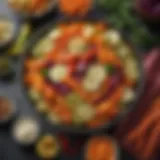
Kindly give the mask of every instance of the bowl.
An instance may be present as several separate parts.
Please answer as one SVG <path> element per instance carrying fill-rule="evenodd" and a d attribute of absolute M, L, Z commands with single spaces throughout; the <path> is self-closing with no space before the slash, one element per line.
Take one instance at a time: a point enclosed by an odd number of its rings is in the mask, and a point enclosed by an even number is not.
<path fill-rule="evenodd" d="M 33 117 L 29 116 L 22 116 L 18 118 L 15 122 L 12 127 L 12 136 L 15 142 L 25 147 L 27 147 L 33 145 L 38 139 L 41 133 L 41 126 L 37 120 Z M 32 135 L 32 140 L 24 141 L 29 137 L 31 137 Z M 34 134 L 33 132 L 33 127 L 35 130 Z M 34 126 L 35 124 L 35 128 Z"/>
<path fill-rule="evenodd" d="M 113 138 L 106 135 L 97 135 L 95 136 L 94 136 L 90 138 L 89 139 L 85 144 L 84 146 L 83 153 L 83 159 L 86 160 L 87 160 L 86 157 L 88 146 L 90 142 L 92 139 L 93 138 L 99 137 L 103 137 L 106 138 L 112 142 L 114 151 L 115 151 L 114 159 L 112 160 L 120 160 L 121 154 L 120 148 L 116 140 Z M 107 153 L 106 156 L 107 158 Z"/>
<path fill-rule="evenodd" d="M 1 15 L 0 17 L 0 21 L 2 18 L 2 20 L 6 20 L 12 23 L 13 30 L 12 31 L 12 36 L 6 41 L 2 43 L 0 43 L 0 54 L 4 54 L 5 53 L 5 49 L 6 51 L 11 45 L 17 37 L 20 29 L 20 23 L 18 19 L 16 19 L 16 17 L 14 15 L 6 16 Z"/>
<path fill-rule="evenodd" d="M 39 19 L 52 12 L 53 12 L 56 7 L 58 3 L 58 0 L 51 0 L 51 1 L 48 6 L 47 8 L 48 9 L 44 11 L 44 12 L 36 14 L 32 14 L 24 13 L 20 11 L 15 10 L 17 9 L 11 8 L 15 14 L 19 17 L 23 19 Z"/>
<path fill-rule="evenodd" d="M 9 102 L 10 106 L 9 108 L 11 109 L 9 114 L 4 118 L 0 120 L 0 125 L 3 125 L 9 123 L 12 119 L 13 121 L 13 117 L 14 119 L 17 113 L 17 104 L 15 99 L 9 97 L 3 96 L 5 95 L 0 95 L 0 99 L 4 100 L 8 102 Z"/>
<path fill-rule="evenodd" d="M 119 123 L 121 119 L 125 117 L 131 111 L 135 108 L 138 101 L 143 91 L 144 83 L 144 74 L 142 64 L 142 59 L 140 54 L 136 51 L 135 54 L 137 61 L 140 74 L 140 79 L 139 77 L 138 85 L 136 89 L 136 99 L 134 102 L 134 103 L 129 104 L 124 111 L 119 113 L 118 116 L 108 123 L 102 126 L 95 128 L 88 128 L 71 126 L 57 125 L 53 125 L 53 126 L 57 131 L 61 132 L 61 131 L 70 133 L 79 134 L 93 134 L 104 130 L 105 129 L 107 131 L 114 127 L 115 125 Z M 101 18 L 93 17 L 87 17 L 85 18 L 75 19 L 77 18 L 70 19 L 62 18 L 55 21 L 53 21 L 48 24 L 43 28 L 38 31 L 30 40 L 26 47 L 25 52 L 27 54 L 24 54 L 21 60 L 21 71 L 20 75 L 22 92 L 23 92 L 26 99 L 26 101 L 28 104 L 28 105 L 33 107 L 33 103 L 26 92 L 26 88 L 23 81 L 24 69 L 24 63 L 27 58 L 30 55 L 27 53 L 30 53 L 34 46 L 40 39 L 42 37 L 48 33 L 48 31 L 52 29 L 55 24 L 57 24 L 67 22 L 84 21 L 95 22 L 99 21 L 105 23 L 106 25 L 106 21 Z M 126 41 L 128 42 L 128 39 L 124 36 L 123 36 Z M 133 50 L 135 50 L 133 46 Z"/>

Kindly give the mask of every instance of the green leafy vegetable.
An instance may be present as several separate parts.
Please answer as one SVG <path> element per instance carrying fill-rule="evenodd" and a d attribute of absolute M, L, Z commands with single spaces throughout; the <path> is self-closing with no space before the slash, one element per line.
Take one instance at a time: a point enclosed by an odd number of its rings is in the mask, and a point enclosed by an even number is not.
<path fill-rule="evenodd" d="M 130 0 L 120 0 L 122 1 L 116 0 L 98 0 L 97 3 L 98 7 L 100 11 L 103 11 L 106 16 L 106 20 L 110 22 L 114 27 L 126 33 L 132 42 L 138 47 L 144 49 L 149 47 L 160 43 L 160 38 L 159 40 L 158 35 L 153 35 L 149 29 L 147 28 L 149 28 L 146 23 L 145 23 L 140 19 L 138 14 L 135 9 L 135 2 Z"/>

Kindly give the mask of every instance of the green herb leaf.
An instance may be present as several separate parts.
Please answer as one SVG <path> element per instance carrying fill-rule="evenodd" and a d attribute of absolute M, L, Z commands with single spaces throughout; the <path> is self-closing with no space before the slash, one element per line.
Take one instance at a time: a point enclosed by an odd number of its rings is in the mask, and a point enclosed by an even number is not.
<path fill-rule="evenodd" d="M 106 70 L 110 75 L 114 73 L 115 71 L 115 67 L 113 65 L 109 64 L 105 65 L 105 68 Z"/>
<path fill-rule="evenodd" d="M 48 75 L 48 69 L 43 69 L 41 72 L 44 77 L 47 77 Z"/>

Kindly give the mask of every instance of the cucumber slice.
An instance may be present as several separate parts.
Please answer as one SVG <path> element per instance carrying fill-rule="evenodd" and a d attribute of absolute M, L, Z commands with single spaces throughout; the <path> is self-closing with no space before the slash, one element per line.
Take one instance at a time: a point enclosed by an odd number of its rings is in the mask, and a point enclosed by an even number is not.
<path fill-rule="evenodd" d="M 122 98 L 122 104 L 127 104 L 134 101 L 135 97 L 136 96 L 134 91 L 132 91 L 134 90 L 130 88 L 126 88 L 124 94 Z"/>
<path fill-rule="evenodd" d="M 19 54 L 23 53 L 25 47 L 26 41 L 27 41 L 29 36 L 31 32 L 31 28 L 30 25 L 26 24 L 24 24 L 21 28 L 19 35 L 17 39 L 13 45 L 8 51 L 8 54 L 15 56 L 19 55 Z"/>
<path fill-rule="evenodd" d="M 85 25 L 83 29 L 83 36 L 87 38 L 91 37 L 91 35 L 92 37 L 95 32 L 95 29 L 93 25 L 88 25 L 90 24 L 86 25 Z"/>
<path fill-rule="evenodd" d="M 139 77 L 138 67 L 136 61 L 134 57 L 128 57 L 125 62 L 125 68 L 124 66 L 126 76 L 130 79 L 134 81 L 138 81 L 137 80 Z"/>
<path fill-rule="evenodd" d="M 75 37 L 77 38 L 74 38 L 70 41 L 68 45 L 68 49 L 70 53 L 71 54 L 76 55 L 80 55 L 85 53 L 83 52 L 87 49 L 87 45 L 85 41 L 80 37 Z"/>
<path fill-rule="evenodd" d="M 79 95 L 75 93 L 73 93 L 69 94 L 66 98 L 67 103 L 70 107 L 74 108 L 83 103 L 84 103 L 80 96 Z"/>
<path fill-rule="evenodd" d="M 68 67 L 65 65 L 64 65 L 59 64 L 54 66 L 50 69 L 49 70 L 48 75 L 51 80 L 51 81 L 56 82 L 58 83 L 63 81 L 63 80 L 66 76 L 68 73 Z"/>
<path fill-rule="evenodd" d="M 111 45 L 113 47 L 114 47 L 118 46 L 121 42 L 122 38 L 121 40 L 121 36 L 119 32 L 115 30 L 111 29 L 112 30 L 107 31 L 104 36 L 105 41 Z"/>
<path fill-rule="evenodd" d="M 49 53 L 49 51 L 51 51 L 54 47 L 54 43 L 52 42 L 53 41 L 47 38 L 45 38 L 43 39 L 37 44 L 36 45 L 34 49 L 33 50 L 33 55 L 36 57 L 43 58 L 45 54 Z"/>
<path fill-rule="evenodd" d="M 45 101 L 43 100 L 39 100 L 36 105 L 36 108 L 38 112 L 43 113 L 47 113 L 48 112 L 48 108 L 49 108 Z"/>
<path fill-rule="evenodd" d="M 35 102 L 39 102 L 37 101 L 41 100 L 41 94 L 40 96 L 39 92 L 32 88 L 32 89 L 29 90 L 28 94 L 31 99 Z"/>
<path fill-rule="evenodd" d="M 91 120 L 94 118 L 96 112 L 94 108 L 91 106 L 87 104 L 83 104 L 79 105 L 79 106 L 75 108 L 74 112 L 74 116 L 73 119 L 75 124 L 79 124 L 90 121 Z"/>

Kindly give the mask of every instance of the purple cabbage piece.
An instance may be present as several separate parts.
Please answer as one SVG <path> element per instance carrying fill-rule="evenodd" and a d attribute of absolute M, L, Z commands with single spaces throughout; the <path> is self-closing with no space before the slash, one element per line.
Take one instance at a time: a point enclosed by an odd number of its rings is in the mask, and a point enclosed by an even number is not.
<path fill-rule="evenodd" d="M 152 21 L 152 18 L 160 21 L 160 1 L 158 0 L 137 0 L 137 7 L 138 9 L 145 17 L 150 18 L 151 18 Z"/>
<path fill-rule="evenodd" d="M 82 62 L 78 64 L 76 68 L 76 70 L 73 74 L 73 78 L 74 77 L 77 79 L 82 79 L 84 76 L 87 70 L 88 66 L 89 65 L 85 62 Z"/>
<path fill-rule="evenodd" d="M 64 84 L 60 83 L 54 83 L 56 84 L 52 84 L 52 85 L 56 91 L 60 94 L 64 96 L 68 95 L 71 91 L 71 88 L 68 86 Z"/>
<path fill-rule="evenodd" d="M 96 56 L 93 56 L 89 58 L 89 60 L 84 61 L 86 60 L 81 61 L 78 63 L 77 64 L 76 69 L 75 67 L 75 72 L 73 73 L 73 77 L 74 77 L 79 80 L 81 80 L 85 75 L 87 71 L 89 66 L 92 64 L 96 63 L 97 59 L 96 61 Z"/>
<path fill-rule="evenodd" d="M 50 80 L 47 78 L 46 80 L 46 84 L 47 83 L 57 91 L 60 95 L 65 96 L 69 94 L 72 90 L 70 87 L 65 84 L 61 83 L 54 83 Z"/>

